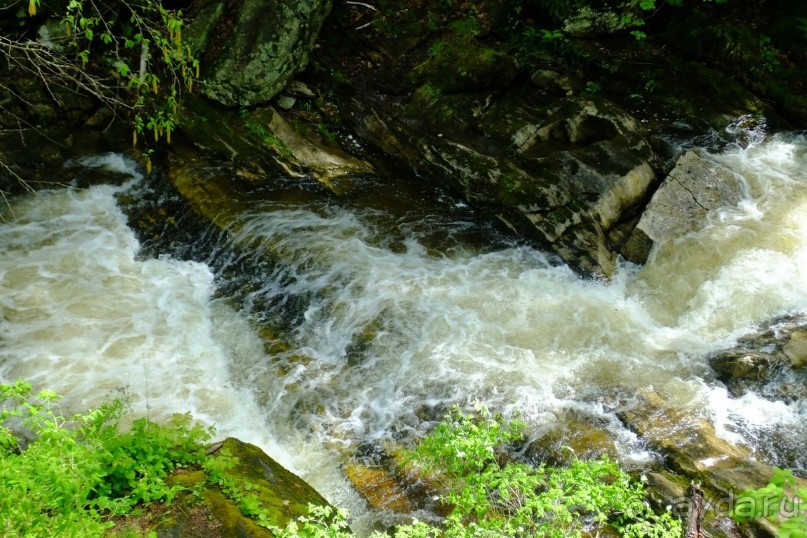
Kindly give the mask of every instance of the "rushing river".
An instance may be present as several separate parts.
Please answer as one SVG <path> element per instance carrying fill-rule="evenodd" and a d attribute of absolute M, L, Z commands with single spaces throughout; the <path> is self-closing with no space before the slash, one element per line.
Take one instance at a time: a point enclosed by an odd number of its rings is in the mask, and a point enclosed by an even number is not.
<path fill-rule="evenodd" d="M 703 229 L 656 250 L 643 268 L 625 264 L 609 283 L 582 280 L 552 257 L 504 238 L 478 220 L 471 209 L 445 196 L 436 201 L 384 204 L 382 194 L 356 198 L 256 196 L 244 211 L 229 220 L 227 234 L 206 233 L 206 262 L 139 255 L 140 245 L 115 199 L 118 194 L 137 191 L 144 182 L 131 162 L 114 155 L 88 159 L 82 164 L 127 173 L 131 179 L 123 185 L 53 190 L 13 200 L 14 220 L 0 226 L 0 380 L 26 379 L 64 394 L 71 411 L 88 407 L 123 390 L 137 411 L 157 419 L 174 412 L 190 412 L 201 421 L 216 425 L 221 435 L 233 435 L 257 444 L 308 479 L 335 502 L 356 510 L 360 505 L 340 475 L 339 463 L 361 443 L 418 434 L 450 404 L 468 405 L 477 400 L 505 413 L 519 409 L 537 436 L 558 426 L 572 412 L 609 430 L 625 460 L 650 458 L 641 443 L 615 418 L 615 410 L 649 387 L 698 415 L 709 417 L 723 436 L 761 446 L 771 430 L 788 432 L 780 440 L 783 456 L 761 455 L 804 470 L 805 401 L 785 406 L 752 395 L 730 399 L 705 362 L 706 353 L 732 345 L 737 337 L 777 314 L 807 311 L 807 139 L 790 133 L 706 156 L 732 169 L 743 184 L 747 199 L 711 214 Z M 369 179 L 352 187 L 375 194 L 377 182 Z M 270 338 L 282 339 L 283 345 L 266 345 Z"/>

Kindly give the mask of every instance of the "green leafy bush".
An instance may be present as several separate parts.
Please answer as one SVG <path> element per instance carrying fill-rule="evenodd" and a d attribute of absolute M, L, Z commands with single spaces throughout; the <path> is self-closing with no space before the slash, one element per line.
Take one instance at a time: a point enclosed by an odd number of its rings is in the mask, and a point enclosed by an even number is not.
<path fill-rule="evenodd" d="M 746 521 L 764 517 L 777 522 L 779 536 L 783 538 L 807 538 L 807 488 L 800 488 L 791 470 L 785 470 L 774 467 L 774 475 L 766 486 L 756 489 L 748 489 L 739 495 L 733 510 L 732 517 L 739 521 Z"/>
<path fill-rule="evenodd" d="M 144 419 L 135 420 L 127 433 L 119 433 L 120 421 L 128 409 L 120 398 L 104 404 L 96 410 L 66 418 L 59 411 L 57 395 L 49 390 L 33 394 L 30 383 L 19 381 L 11 385 L 0 385 L 0 534 L 5 537 L 68 536 L 101 536 L 112 525 L 108 516 L 130 513 L 137 505 L 159 502 L 170 503 L 179 488 L 168 486 L 165 479 L 172 470 L 184 465 L 199 465 L 205 457 L 204 444 L 212 435 L 212 430 L 191 425 L 189 416 L 178 416 L 162 426 Z"/>
<path fill-rule="evenodd" d="M 612 461 L 605 458 L 588 461 L 574 461 L 569 467 L 535 467 L 507 459 L 505 445 L 521 439 L 524 426 L 521 422 L 492 415 L 484 408 L 480 408 L 477 415 L 464 414 L 455 407 L 436 428 L 408 455 L 411 461 L 443 476 L 448 481 L 448 491 L 442 499 L 454 509 L 439 528 L 419 521 L 395 529 L 394 538 L 541 537 L 565 538 L 596 534 L 607 527 L 625 537 L 678 538 L 681 534 L 681 523 L 668 512 L 657 514 L 646 504 L 642 484 L 634 481 Z M 330 536 L 340 538 L 348 536 L 344 514 L 324 514 L 312 506 L 312 517 L 298 520 L 274 532 L 285 538 L 296 536 L 305 538 Z M 387 534 L 377 533 L 372 538 L 384 538 Z"/>
<path fill-rule="evenodd" d="M 680 535 L 680 523 L 669 513 L 657 514 L 645 503 L 642 484 L 634 481 L 613 462 L 606 458 L 588 461 L 575 460 L 569 467 L 534 466 L 508 459 L 502 451 L 503 447 L 521 438 L 524 427 L 523 423 L 492 415 L 483 406 L 476 416 L 464 414 L 455 407 L 435 430 L 425 438 L 413 453 L 413 459 L 428 468 L 443 474 L 449 479 L 450 486 L 444 500 L 455 508 L 446 521 L 442 536 L 511 536 L 560 537 L 581 536 L 585 528 L 611 527 L 625 537 L 676 537 Z"/>

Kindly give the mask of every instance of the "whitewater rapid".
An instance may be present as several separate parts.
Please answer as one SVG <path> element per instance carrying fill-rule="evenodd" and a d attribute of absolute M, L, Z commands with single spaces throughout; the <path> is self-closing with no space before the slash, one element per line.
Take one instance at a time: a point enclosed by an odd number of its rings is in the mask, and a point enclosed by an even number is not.
<path fill-rule="evenodd" d="M 361 443 L 420 436 L 448 405 L 481 402 L 506 413 L 518 410 L 537 435 L 556 426 L 572 410 L 609 429 L 626 460 L 650 458 L 640 441 L 616 419 L 615 410 L 649 387 L 696 414 L 709 418 L 724 437 L 752 443 L 761 430 L 773 427 L 787 428 L 796 447 L 804 439 L 805 403 L 770 402 L 752 394 L 734 400 L 714 377 L 704 358 L 771 317 L 807 310 L 807 141 L 803 135 L 785 133 L 706 157 L 731 168 L 747 195 L 740 204 L 711 212 L 702 229 L 655 249 L 645 267 L 623 263 L 611 281 L 582 280 L 553 257 L 490 231 L 470 234 L 480 226 L 472 210 L 449 198 L 451 216 L 427 213 L 416 205 L 391 216 L 384 208 L 321 200 L 302 203 L 257 198 L 248 210 L 232 219 L 213 252 L 238 251 L 238 256 L 206 264 L 165 255 L 155 258 L 140 257 L 140 245 L 115 199 L 121 192 L 136 192 L 143 180 L 134 163 L 116 154 L 89 158 L 81 164 L 130 176 L 125 184 L 57 189 L 13 200 L 14 220 L 0 225 L 0 381 L 24 378 L 65 395 L 64 406 L 75 412 L 125 392 L 136 412 L 157 420 L 175 412 L 189 412 L 199 421 L 258 445 L 312 482 L 336 503 L 361 512 L 360 503 L 340 475 L 339 464 Z M 234 300 L 220 294 L 228 264 L 256 268 Z M 271 329 L 284 345 L 267 353 L 265 325 L 275 318 L 284 320 Z"/>

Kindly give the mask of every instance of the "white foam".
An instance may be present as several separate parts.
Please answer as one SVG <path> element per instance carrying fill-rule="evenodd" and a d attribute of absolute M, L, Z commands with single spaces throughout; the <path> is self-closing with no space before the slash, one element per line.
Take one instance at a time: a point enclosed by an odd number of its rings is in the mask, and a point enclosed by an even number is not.
<path fill-rule="evenodd" d="M 238 322 L 236 313 L 212 302 L 213 276 L 204 264 L 166 260 L 136 260 L 138 243 L 113 199 L 118 188 L 102 186 L 79 191 L 66 189 L 41 193 L 20 201 L 15 209 L 19 222 L 0 226 L 0 242 L 7 247 L 0 252 L 0 309 L 4 319 L 0 357 L 0 376 L 8 381 L 24 376 L 39 387 L 46 387 L 64 395 L 70 413 L 94 406 L 123 389 L 130 397 L 136 413 L 160 420 L 173 413 L 191 412 L 196 419 L 218 428 L 220 435 L 234 435 L 267 448 L 281 460 L 291 461 L 270 437 L 262 414 L 248 389 L 232 385 L 228 363 L 245 353 L 262 352 L 261 342 L 251 333 L 245 321 Z M 127 171 L 125 160 L 106 157 L 100 162 Z"/>
<path fill-rule="evenodd" d="M 308 409 L 321 409 L 302 420 L 322 438 L 341 443 L 387 436 L 391 429 L 418 422 L 414 415 L 423 404 L 440 405 L 482 398 L 499 407 L 510 407 L 513 402 L 538 414 L 548 409 L 573 406 L 587 387 L 635 391 L 654 382 L 660 390 L 692 391 L 691 402 L 701 401 L 701 385 L 678 381 L 706 374 L 705 353 L 726 346 L 760 320 L 806 307 L 805 234 L 801 234 L 802 206 L 806 201 L 802 138 L 792 137 L 736 149 L 718 159 L 733 168 L 753 198 L 714 212 L 701 230 L 669 245 L 643 268 L 625 265 L 610 283 L 582 281 L 565 268 L 551 265 L 545 256 L 524 247 L 491 252 L 461 249 L 437 258 L 415 245 L 402 252 L 387 250 L 373 241 L 379 232 L 362 215 L 336 209 L 292 209 L 272 204 L 242 218 L 236 240 L 288 260 L 289 284 L 272 284 L 256 293 L 305 297 L 307 305 L 295 333 L 299 353 L 311 361 L 303 368 L 291 368 L 281 360 L 256 386 L 283 384 L 272 404 L 275 414 L 294 415 Z M 358 360 L 349 358 L 356 343 L 363 346 Z M 559 386 L 569 393 L 558 397 Z M 596 413 L 596 397 L 589 412 Z M 790 408 L 777 411 L 792 415 Z"/>
<path fill-rule="evenodd" d="M 643 268 L 625 264 L 609 283 L 582 280 L 541 253 L 521 246 L 492 251 L 463 244 L 438 256 L 419 242 L 416 230 L 395 249 L 388 248 L 376 214 L 331 207 L 290 207 L 277 203 L 259 206 L 232 225 L 240 249 L 281 260 L 273 275 L 246 298 L 247 308 L 276 299 L 294 322 L 290 351 L 268 358 L 246 320 L 221 301 L 211 301 L 213 281 L 209 268 L 199 263 L 135 259 L 138 245 L 114 202 L 115 187 L 95 187 L 82 191 L 55 191 L 17 202 L 18 223 L 0 226 L 0 305 L 4 318 L 0 374 L 8 379 L 21 375 L 66 394 L 81 406 L 98 402 L 112 390 L 127 385 L 136 402 L 147 402 L 153 414 L 186 411 L 224 431 L 260 445 L 333 497 L 358 506 L 337 470 L 341 451 L 365 442 L 424 427 L 424 416 L 449 404 L 481 400 L 504 411 L 521 409 L 525 419 L 538 426 L 571 410 L 594 417 L 614 432 L 625 457 L 640 460 L 648 455 L 614 417 L 614 410 L 650 385 L 696 412 L 712 416 L 719 433 L 743 441 L 741 422 L 761 426 L 803 422 L 806 410 L 749 396 L 731 400 L 719 384 L 701 381 L 711 375 L 704 357 L 773 315 L 807 308 L 807 141 L 791 135 L 711 157 L 732 168 L 747 185 L 748 200 L 712 213 L 702 229 L 661 247 Z M 129 166 L 108 155 L 103 166 Z"/>

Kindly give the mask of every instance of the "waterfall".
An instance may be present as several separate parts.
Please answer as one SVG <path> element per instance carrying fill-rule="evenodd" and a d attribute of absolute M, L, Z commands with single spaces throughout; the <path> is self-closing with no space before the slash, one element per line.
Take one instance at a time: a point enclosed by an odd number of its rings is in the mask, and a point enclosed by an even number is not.
<path fill-rule="evenodd" d="M 136 410 L 158 420 L 173 412 L 190 412 L 198 420 L 260 446 L 340 503 L 357 504 L 339 476 L 340 459 L 363 443 L 423 434 L 449 405 L 481 401 L 505 414 L 519 410 L 537 436 L 574 410 L 609 429 L 626 461 L 649 458 L 643 446 L 613 413 L 647 387 L 711 420 L 724 436 L 750 443 L 768 427 L 788 429 L 793 451 L 805 437 L 805 403 L 770 402 L 752 394 L 734 400 L 714 377 L 704 358 L 773 316 L 807 310 L 807 139 L 799 134 L 785 134 L 706 156 L 730 168 L 747 191 L 742 203 L 712 212 L 703 228 L 655 250 L 644 267 L 624 263 L 611 281 L 582 280 L 553 257 L 502 236 L 480 222 L 473 210 L 446 195 L 435 202 L 385 207 L 379 195 L 366 201 L 259 197 L 216 238 L 219 258 L 207 264 L 173 257 L 140 258 L 138 242 L 116 202 L 116 195 L 137 189 L 142 180 L 133 163 L 115 154 L 85 160 L 83 164 L 128 173 L 132 179 L 124 184 L 50 190 L 12 200 L 16 220 L 0 225 L 0 380 L 24 378 L 65 395 L 64 405 L 78 411 L 124 392 Z M 285 344 L 269 352 L 261 328 L 270 324 Z M 232 277 L 235 265 L 254 268 L 254 273 Z M 215 290 L 238 288 L 237 301 Z"/>

